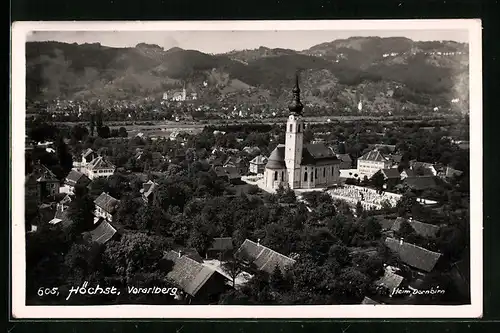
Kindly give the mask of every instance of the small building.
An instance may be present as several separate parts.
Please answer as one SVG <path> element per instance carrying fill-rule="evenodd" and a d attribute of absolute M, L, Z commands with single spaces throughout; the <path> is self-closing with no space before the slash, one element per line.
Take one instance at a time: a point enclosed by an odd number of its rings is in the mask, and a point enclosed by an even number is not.
<path fill-rule="evenodd" d="M 254 158 L 250 161 L 250 165 L 249 170 L 251 173 L 258 174 L 263 174 L 265 169 L 265 166 L 268 161 L 267 157 L 263 156 L 264 155 L 259 155 Z"/>
<path fill-rule="evenodd" d="M 232 184 L 239 184 L 241 181 L 241 176 L 237 169 L 234 167 L 220 167 L 220 166 L 214 168 L 218 178 L 222 179 Z"/>
<path fill-rule="evenodd" d="M 86 233 L 89 237 L 90 236 L 91 241 L 100 244 L 104 244 L 118 236 L 117 230 L 107 221 L 105 220 L 100 220 L 100 221 L 97 226 L 92 230 Z"/>
<path fill-rule="evenodd" d="M 410 243 L 406 242 L 402 240 L 398 240 L 394 238 L 387 237 L 385 241 L 385 245 L 398 256 L 403 263 L 420 271 L 428 273 L 432 271 L 438 262 L 441 257 L 441 253 L 434 252 Z"/>
<path fill-rule="evenodd" d="M 341 154 L 337 153 L 336 156 L 340 161 L 339 168 L 344 170 L 347 169 L 351 169 L 352 167 L 352 160 L 349 154 Z"/>
<path fill-rule="evenodd" d="M 228 290 L 227 278 L 212 268 L 196 261 L 184 255 L 180 256 L 174 251 L 168 251 L 163 258 L 166 261 L 171 261 L 173 265 L 167 275 L 167 279 L 183 291 L 179 296 L 188 304 L 194 303 L 207 304 L 217 304 L 221 294 Z"/>
<path fill-rule="evenodd" d="M 384 188 L 391 187 L 397 185 L 400 181 L 401 176 L 397 168 L 391 168 L 389 169 L 381 169 L 379 172 L 383 175 L 385 182 Z"/>
<path fill-rule="evenodd" d="M 206 259 L 216 259 L 222 261 L 226 260 L 232 256 L 233 246 L 233 241 L 231 237 L 222 237 L 218 238 L 214 238 L 211 244 L 206 253 Z"/>
<path fill-rule="evenodd" d="M 57 206 L 55 214 L 53 219 L 48 222 L 48 223 L 53 225 L 60 224 L 61 224 L 63 228 L 66 228 L 73 224 L 73 222 L 69 214 L 69 208 L 66 204 L 59 203 Z"/>
<path fill-rule="evenodd" d="M 98 157 L 94 159 L 83 168 L 84 172 L 91 180 L 99 178 L 106 178 L 114 174 L 115 170 L 115 166 L 108 161 L 102 156 L 98 156 Z"/>
<path fill-rule="evenodd" d="M 68 188 L 70 194 L 74 194 L 76 192 L 74 192 L 76 187 L 84 187 L 88 186 L 91 182 L 91 181 L 87 176 L 80 172 L 75 170 L 71 170 L 65 179 L 64 185 Z"/>
<path fill-rule="evenodd" d="M 435 237 L 441 227 L 431 224 L 425 223 L 412 219 L 413 218 L 406 219 L 402 217 L 398 217 L 394 222 L 391 228 L 392 231 L 399 231 L 402 223 L 406 221 L 415 231 L 419 235 L 425 237 Z"/>
<path fill-rule="evenodd" d="M 424 190 L 436 188 L 437 184 L 434 176 L 422 176 L 418 177 L 408 177 L 404 179 L 403 184 L 404 187 L 407 187 L 415 191 L 424 191 Z"/>
<path fill-rule="evenodd" d="M 248 168 L 245 159 L 241 157 L 239 157 L 229 156 L 223 164 L 224 169 L 225 168 L 236 168 L 236 169 L 239 174 L 243 174 L 247 172 Z"/>
<path fill-rule="evenodd" d="M 392 161 L 381 153 L 377 148 L 371 151 L 358 158 L 357 165 L 357 169 L 359 174 L 368 178 L 370 178 L 377 172 L 382 169 L 388 169 L 392 167 Z"/>
<path fill-rule="evenodd" d="M 258 242 L 256 243 L 248 239 L 246 239 L 234 255 L 244 262 L 250 267 L 254 266 L 257 270 L 272 274 L 277 266 L 284 274 L 286 268 L 294 264 L 295 260 L 262 245 Z"/>
<path fill-rule="evenodd" d="M 462 171 L 454 169 L 448 166 L 446 166 L 446 167 L 439 171 L 438 173 L 438 177 L 439 177 L 442 179 L 450 179 L 452 178 L 461 176 L 463 173 Z"/>
<path fill-rule="evenodd" d="M 413 161 L 410 161 L 410 168 L 417 174 L 415 175 L 426 176 L 431 176 L 429 175 L 436 176 L 437 174 L 437 169 L 434 165 L 434 164 L 423 162 L 419 162 L 415 160 L 411 160 Z"/>
<path fill-rule="evenodd" d="M 39 163 L 38 163 L 33 166 L 33 170 L 30 174 L 26 176 L 25 180 L 25 184 L 27 195 L 31 200 L 35 201 L 39 204 L 46 198 L 49 196 L 52 196 L 59 193 L 60 186 L 60 182 L 53 172 L 45 166 Z"/>
<path fill-rule="evenodd" d="M 103 218 L 109 222 L 113 222 L 113 215 L 115 214 L 120 201 L 120 200 L 114 198 L 107 193 L 103 192 L 94 201 L 95 205 L 95 209 L 94 214 L 97 218 Z M 97 220 L 95 223 L 99 221 Z"/>
<path fill-rule="evenodd" d="M 148 182 L 143 183 L 143 187 L 140 191 L 141 195 L 142 198 L 145 203 L 151 202 L 153 200 L 154 194 L 158 187 L 158 184 L 151 180 L 147 181 Z"/>
<path fill-rule="evenodd" d="M 389 296 L 392 297 L 393 292 L 400 286 L 404 279 L 403 277 L 397 274 L 396 273 L 394 268 L 390 266 L 386 266 L 384 271 L 384 275 L 378 280 L 374 283 L 377 287 L 378 288 L 383 288 L 387 290 Z"/>

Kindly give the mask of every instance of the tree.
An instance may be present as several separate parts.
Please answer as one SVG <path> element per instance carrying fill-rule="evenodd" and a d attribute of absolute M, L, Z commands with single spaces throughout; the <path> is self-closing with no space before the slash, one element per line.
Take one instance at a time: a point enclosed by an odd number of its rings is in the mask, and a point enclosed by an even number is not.
<path fill-rule="evenodd" d="M 377 190 L 382 191 L 385 184 L 385 179 L 382 173 L 383 172 L 378 171 L 373 175 L 371 179 L 371 183 Z"/>
<path fill-rule="evenodd" d="M 356 205 L 356 216 L 361 217 L 363 215 L 364 211 L 363 207 L 360 201 L 358 201 Z"/>
<path fill-rule="evenodd" d="M 71 225 L 69 229 L 69 234 L 72 239 L 74 239 L 80 236 L 82 232 L 90 231 L 94 226 L 94 217 L 93 213 L 94 209 L 94 203 L 88 194 L 79 196 L 75 196 L 75 198 L 70 204 L 68 210 L 69 217 L 73 223 Z"/>
<path fill-rule="evenodd" d="M 109 126 L 100 126 L 102 127 L 97 127 L 97 133 L 99 137 L 104 138 L 109 138 L 111 136 L 111 132 Z"/>
<path fill-rule="evenodd" d="M 130 195 L 126 195 L 121 198 L 117 209 L 116 216 L 116 222 L 122 225 L 127 228 L 135 229 L 137 227 L 136 222 L 136 213 L 140 208 L 140 204 L 135 201 Z"/>
<path fill-rule="evenodd" d="M 403 217 L 412 212 L 413 207 L 417 205 L 421 205 L 417 202 L 416 197 L 416 195 L 412 192 L 410 191 L 405 192 L 398 201 L 396 205 L 397 210 L 399 215 Z"/>
<path fill-rule="evenodd" d="M 85 127 L 80 125 L 76 125 L 71 128 L 70 135 L 71 138 L 74 143 L 84 140 L 89 134 L 88 129 Z"/>
<path fill-rule="evenodd" d="M 233 288 L 235 287 L 235 281 L 239 274 L 243 272 L 243 262 L 239 259 L 233 256 L 229 260 L 221 264 L 222 269 L 226 272 L 231 279 Z"/>
<path fill-rule="evenodd" d="M 94 133 L 96 125 L 95 118 L 96 118 L 94 113 L 91 113 L 90 116 L 90 123 L 89 121 L 90 132 L 91 136 L 94 136 Z"/>
<path fill-rule="evenodd" d="M 276 194 L 278 197 L 279 202 L 286 203 L 295 203 L 296 199 L 295 192 L 291 189 L 287 187 L 286 188 L 284 187 L 280 184 L 277 190 L 276 189 Z"/>
<path fill-rule="evenodd" d="M 66 144 L 62 136 L 59 136 L 57 140 L 56 147 L 57 154 L 59 162 L 59 164 L 63 170 L 64 174 L 68 174 L 71 170 L 73 166 L 73 162 L 71 153 L 69 152 Z"/>
<path fill-rule="evenodd" d="M 120 127 L 118 131 L 119 136 L 122 137 L 128 137 L 128 134 L 126 129 L 124 128 L 126 127 Z"/>

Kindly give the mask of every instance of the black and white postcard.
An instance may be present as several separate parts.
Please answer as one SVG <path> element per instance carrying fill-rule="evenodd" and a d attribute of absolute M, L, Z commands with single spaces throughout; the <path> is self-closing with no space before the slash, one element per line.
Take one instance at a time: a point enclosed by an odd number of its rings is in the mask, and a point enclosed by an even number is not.
<path fill-rule="evenodd" d="M 15 318 L 470 318 L 482 316 L 482 81 L 480 20 L 354 20 L 348 21 L 36 22 L 15 22 L 12 29 L 11 203 L 12 309 Z"/>

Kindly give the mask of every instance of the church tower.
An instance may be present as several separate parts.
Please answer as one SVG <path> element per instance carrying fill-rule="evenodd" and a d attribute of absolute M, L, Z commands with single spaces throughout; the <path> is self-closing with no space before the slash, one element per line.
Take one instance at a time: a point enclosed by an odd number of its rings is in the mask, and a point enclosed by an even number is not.
<path fill-rule="evenodd" d="M 298 74 L 296 74 L 295 81 L 295 86 L 292 91 L 293 95 L 293 99 L 288 108 L 290 112 L 287 120 L 285 142 L 285 164 L 287 169 L 288 183 L 289 187 L 292 189 L 300 188 L 301 180 L 300 176 L 303 145 L 304 122 L 302 116 L 303 105 L 300 100 L 300 92 Z"/>

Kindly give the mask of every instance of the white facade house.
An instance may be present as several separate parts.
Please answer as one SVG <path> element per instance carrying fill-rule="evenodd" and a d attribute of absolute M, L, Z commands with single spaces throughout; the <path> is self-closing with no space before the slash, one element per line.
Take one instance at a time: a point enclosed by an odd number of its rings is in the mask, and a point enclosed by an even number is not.
<path fill-rule="evenodd" d="M 120 200 L 114 198 L 107 193 L 103 192 L 94 200 L 95 206 L 94 216 L 96 217 L 95 222 L 98 222 L 100 218 L 107 220 L 109 222 L 113 222 L 113 216 L 117 209 Z"/>
<path fill-rule="evenodd" d="M 375 150 L 370 151 L 359 158 L 357 162 L 357 168 L 358 172 L 362 177 L 366 176 L 367 178 L 371 178 L 374 174 L 383 169 L 390 169 L 393 163 L 391 159 L 383 155 L 378 149 L 373 149 Z"/>
<path fill-rule="evenodd" d="M 288 187 L 291 189 L 302 189 L 323 188 L 338 184 L 340 173 L 339 169 L 340 161 L 330 149 L 323 143 L 310 144 L 304 145 L 303 138 L 303 134 L 305 127 L 304 120 L 302 114 L 303 105 L 300 101 L 300 92 L 297 76 L 295 86 L 293 90 L 294 98 L 289 106 L 290 112 L 286 126 L 285 144 L 279 144 L 273 151 L 269 157 L 264 172 L 264 181 L 266 189 L 274 190 L 281 186 Z"/>
<path fill-rule="evenodd" d="M 115 166 L 108 161 L 103 157 L 99 156 L 87 164 L 85 168 L 82 168 L 82 172 L 91 180 L 98 178 L 106 178 L 114 174 Z"/>

